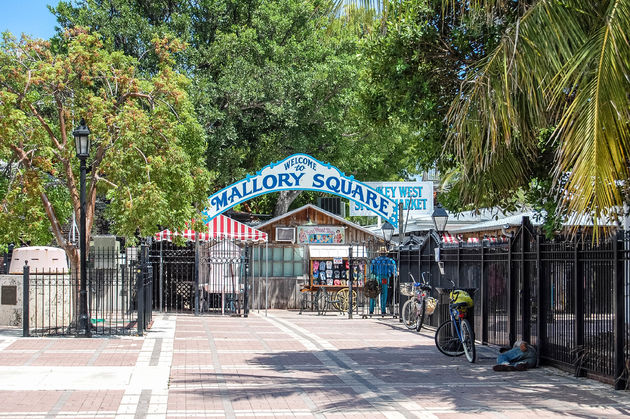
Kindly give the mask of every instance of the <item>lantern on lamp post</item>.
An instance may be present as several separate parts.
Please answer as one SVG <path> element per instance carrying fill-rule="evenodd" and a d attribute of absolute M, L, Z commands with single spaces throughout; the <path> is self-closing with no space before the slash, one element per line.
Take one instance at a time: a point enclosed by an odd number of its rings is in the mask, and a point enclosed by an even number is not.
<path fill-rule="evenodd" d="M 389 252 L 389 246 L 392 236 L 393 236 L 394 228 L 391 223 L 390 224 L 388 220 L 382 225 L 381 229 L 383 234 L 384 241 L 385 240 L 387 249 Z"/>
<path fill-rule="evenodd" d="M 446 230 L 446 226 L 448 221 L 448 214 L 444 208 L 439 204 L 437 204 L 431 216 L 436 230 L 438 234 L 442 234 Z"/>

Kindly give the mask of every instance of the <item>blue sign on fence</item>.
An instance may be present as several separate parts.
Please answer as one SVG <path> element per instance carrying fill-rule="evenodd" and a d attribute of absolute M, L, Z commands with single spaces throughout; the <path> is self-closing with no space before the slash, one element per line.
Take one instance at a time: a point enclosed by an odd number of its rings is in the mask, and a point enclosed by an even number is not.
<path fill-rule="evenodd" d="M 334 166 L 323 163 L 305 154 L 295 154 L 281 161 L 268 165 L 253 176 L 249 175 L 244 179 L 233 184 L 208 197 L 207 208 L 203 211 L 206 216 L 206 223 L 219 214 L 240 203 L 264 194 L 286 190 L 304 190 L 324 192 L 344 197 L 366 208 L 389 221 L 396 228 L 398 224 L 398 213 L 396 203 L 385 195 L 371 187 L 357 180 L 352 176 L 347 176 Z"/>

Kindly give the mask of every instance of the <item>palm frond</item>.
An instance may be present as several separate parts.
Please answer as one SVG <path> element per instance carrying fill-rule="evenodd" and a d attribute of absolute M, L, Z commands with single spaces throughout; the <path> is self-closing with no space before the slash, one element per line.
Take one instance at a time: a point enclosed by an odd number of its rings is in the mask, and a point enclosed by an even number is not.
<path fill-rule="evenodd" d="M 630 96 L 630 45 L 628 34 L 630 27 L 630 0 L 609 1 L 607 7 L 598 18 L 598 26 L 587 40 L 564 66 L 554 81 L 551 107 L 560 107 L 568 95 L 574 97 L 564 110 L 557 129 L 554 135 L 561 144 L 555 170 L 556 179 L 567 173 L 567 192 L 564 196 L 564 204 L 570 212 L 593 214 L 595 220 L 615 212 L 622 207 L 624 198 L 619 186 L 621 181 L 627 181 L 629 177 L 630 147 Z"/>
<path fill-rule="evenodd" d="M 630 145 L 629 121 L 630 117 L 630 47 L 628 32 L 630 25 L 630 0 L 614 0 L 599 2 L 576 0 L 563 2 L 540 0 L 527 10 L 514 26 L 509 29 L 496 49 L 474 68 L 470 70 L 461 92 L 452 105 L 447 119 L 451 128 L 447 145 L 454 153 L 468 177 L 473 178 L 496 168 L 499 161 L 508 158 L 516 150 L 527 158 L 532 157 L 537 133 L 540 128 L 558 126 L 551 139 L 560 145 L 554 172 L 557 187 L 564 190 L 561 209 L 568 212 L 589 213 L 596 219 L 622 206 L 623 198 L 618 181 L 627 181 Z M 503 171 L 496 176 L 511 176 L 513 182 L 522 171 Z"/>

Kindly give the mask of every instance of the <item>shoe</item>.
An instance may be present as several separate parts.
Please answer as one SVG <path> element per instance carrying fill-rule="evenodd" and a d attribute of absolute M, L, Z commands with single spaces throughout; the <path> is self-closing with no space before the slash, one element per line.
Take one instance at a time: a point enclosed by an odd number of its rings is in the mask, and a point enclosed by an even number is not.
<path fill-rule="evenodd" d="M 524 363 L 519 363 L 513 368 L 517 371 L 526 371 L 528 368 L 526 364 Z"/>
<path fill-rule="evenodd" d="M 514 371 L 516 367 L 509 365 L 498 364 L 493 366 L 493 370 L 499 372 L 510 371 Z"/>

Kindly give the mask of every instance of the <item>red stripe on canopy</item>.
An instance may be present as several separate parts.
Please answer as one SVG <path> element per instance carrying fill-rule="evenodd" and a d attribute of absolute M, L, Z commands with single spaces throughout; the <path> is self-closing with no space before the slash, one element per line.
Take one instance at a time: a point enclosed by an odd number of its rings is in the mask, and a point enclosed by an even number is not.
<path fill-rule="evenodd" d="M 263 232 L 220 214 L 207 224 L 207 231 L 199 232 L 199 241 L 208 241 L 214 239 L 221 239 L 226 238 L 244 241 L 259 241 L 268 242 L 267 234 Z M 171 241 L 174 236 L 181 236 L 188 240 L 192 241 L 196 239 L 196 231 L 185 228 L 181 233 L 167 229 L 155 234 L 156 241 Z"/>
<path fill-rule="evenodd" d="M 446 232 L 445 232 L 442 237 L 442 241 L 445 243 L 457 244 L 459 242 L 456 237 L 453 236 Z"/>

